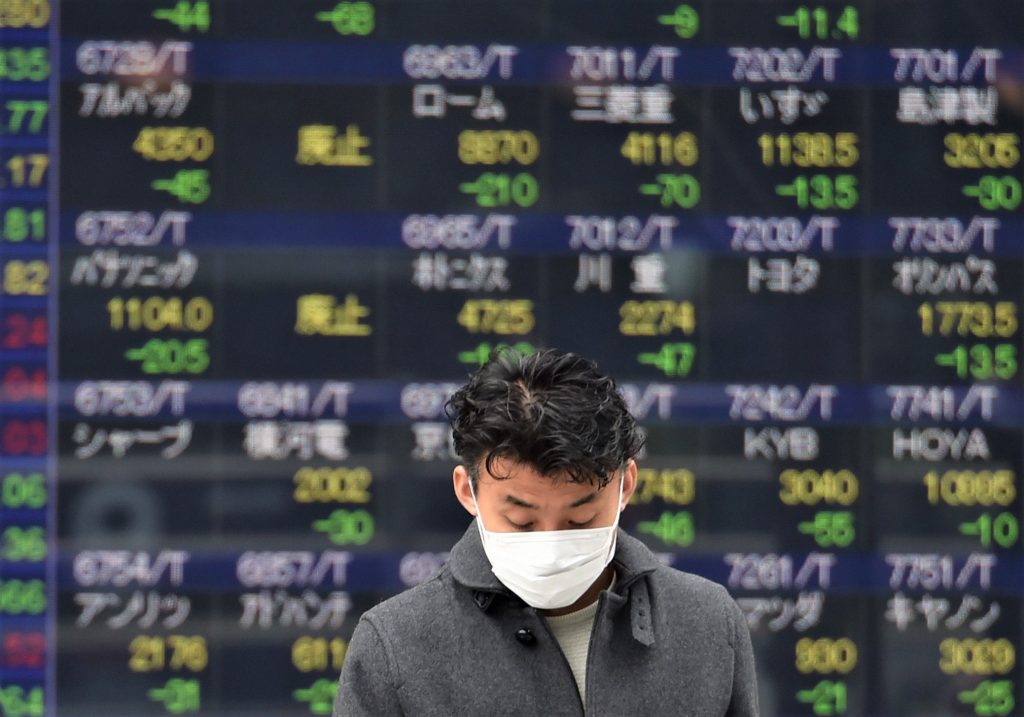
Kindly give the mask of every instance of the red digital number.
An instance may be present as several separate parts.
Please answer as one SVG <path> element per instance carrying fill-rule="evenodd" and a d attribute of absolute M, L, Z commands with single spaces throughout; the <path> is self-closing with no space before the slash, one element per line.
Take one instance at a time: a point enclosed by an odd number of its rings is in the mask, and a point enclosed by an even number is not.
<path fill-rule="evenodd" d="M 4 635 L 2 653 L 0 653 L 0 665 L 10 669 L 18 668 L 27 669 L 42 669 L 45 665 L 45 655 L 46 645 L 45 636 L 39 632 L 11 632 Z"/>
<path fill-rule="evenodd" d="M 0 453 L 11 456 L 36 455 L 45 455 L 47 447 L 47 433 L 45 420 L 9 420 L 2 428 L 0 435 Z"/>
<path fill-rule="evenodd" d="M 43 315 L 32 316 L 22 313 L 11 313 L 4 318 L 2 338 L 0 342 L 5 349 L 46 348 L 48 340 L 48 330 L 47 317 Z"/>
<path fill-rule="evenodd" d="M 28 369 L 22 366 L 15 366 L 6 370 L 0 382 L 0 395 L 6 400 L 11 402 L 28 401 L 40 401 L 45 400 L 47 392 L 47 376 L 45 368 Z"/>

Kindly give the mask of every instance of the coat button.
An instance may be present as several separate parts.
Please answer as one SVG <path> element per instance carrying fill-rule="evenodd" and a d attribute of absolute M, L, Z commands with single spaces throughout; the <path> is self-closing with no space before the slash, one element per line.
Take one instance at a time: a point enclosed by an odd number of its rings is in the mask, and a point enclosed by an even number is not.
<path fill-rule="evenodd" d="M 516 630 L 515 635 L 516 639 L 524 645 L 531 646 L 537 641 L 531 630 L 525 627 L 522 627 Z"/>

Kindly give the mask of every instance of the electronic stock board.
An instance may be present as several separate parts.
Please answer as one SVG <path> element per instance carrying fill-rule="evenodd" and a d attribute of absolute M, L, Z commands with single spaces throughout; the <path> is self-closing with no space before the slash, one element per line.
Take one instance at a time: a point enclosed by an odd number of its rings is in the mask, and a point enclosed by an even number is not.
<path fill-rule="evenodd" d="M 495 346 L 561 347 L 593 358 L 616 379 L 647 435 L 637 491 L 622 523 L 670 564 L 726 584 L 746 613 L 756 649 L 763 715 L 1024 715 L 1020 488 L 1024 422 L 1021 362 L 1024 3 L 869 0 L 851 2 L 522 0 L 518 2 L 427 0 L 0 0 L 0 705 L 8 717 L 243 716 L 329 714 L 349 636 L 361 611 L 433 574 L 469 520 L 450 492 L 453 456 L 442 404 Z"/>

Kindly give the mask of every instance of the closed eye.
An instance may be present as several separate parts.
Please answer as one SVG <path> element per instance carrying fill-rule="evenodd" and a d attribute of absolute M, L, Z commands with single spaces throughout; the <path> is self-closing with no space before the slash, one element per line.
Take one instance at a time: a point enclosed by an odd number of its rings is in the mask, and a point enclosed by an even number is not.
<path fill-rule="evenodd" d="M 594 517 L 584 522 L 568 521 L 569 525 L 574 528 L 585 528 L 593 523 Z"/>

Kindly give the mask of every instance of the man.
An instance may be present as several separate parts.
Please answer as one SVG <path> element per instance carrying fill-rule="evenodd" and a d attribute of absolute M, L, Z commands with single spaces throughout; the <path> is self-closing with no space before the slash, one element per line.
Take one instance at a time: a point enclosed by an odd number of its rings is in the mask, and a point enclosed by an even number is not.
<path fill-rule="evenodd" d="M 365 612 L 354 631 L 343 667 L 333 717 L 364 715 L 540 715 L 752 717 L 758 714 L 756 681 L 749 633 L 742 612 L 721 585 L 663 566 L 643 544 L 617 528 L 618 518 L 637 486 L 636 456 L 644 443 L 613 381 L 580 356 L 548 350 L 524 357 L 514 352 L 497 353 L 446 405 L 461 463 L 453 472 L 455 496 L 475 520 L 453 548 L 447 565 L 432 579 Z"/>

